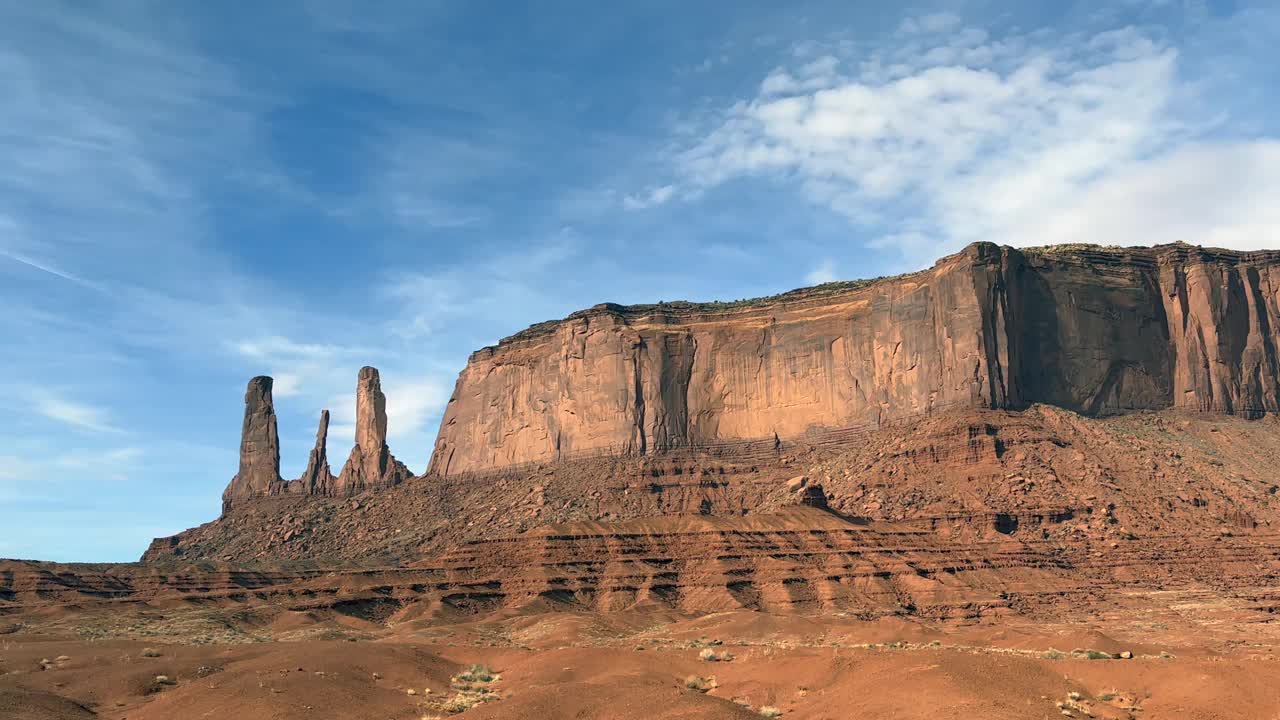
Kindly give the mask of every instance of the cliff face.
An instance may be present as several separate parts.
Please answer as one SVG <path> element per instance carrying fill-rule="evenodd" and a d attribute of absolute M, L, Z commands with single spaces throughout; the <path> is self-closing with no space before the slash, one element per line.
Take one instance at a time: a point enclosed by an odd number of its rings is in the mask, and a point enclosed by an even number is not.
<path fill-rule="evenodd" d="M 1041 401 L 1088 414 L 1172 407 L 1253 415 L 1280 409 L 1280 376 L 1276 358 L 1280 297 L 1280 252 L 1236 253 L 1182 245 L 1123 249 L 1080 247 L 1021 250 L 980 243 L 939 261 L 930 270 L 871 283 L 823 286 L 750 303 L 627 307 L 603 305 L 533 328 L 474 354 L 458 379 L 435 446 L 430 473 L 444 475 L 593 454 L 643 454 L 727 442 L 792 438 L 817 431 L 861 426 L 956 406 L 1014 408 Z"/>
<path fill-rule="evenodd" d="M 1088 414 L 1134 409 L 1181 408 L 1255 416 L 1280 410 L 1276 353 L 1280 328 L 1280 252 L 1239 253 L 1176 245 L 1150 249 L 1026 252 L 1006 251 L 1009 306 L 1017 309 L 1008 337 L 1015 348 L 1016 395 L 1022 402 L 1046 402 Z"/>

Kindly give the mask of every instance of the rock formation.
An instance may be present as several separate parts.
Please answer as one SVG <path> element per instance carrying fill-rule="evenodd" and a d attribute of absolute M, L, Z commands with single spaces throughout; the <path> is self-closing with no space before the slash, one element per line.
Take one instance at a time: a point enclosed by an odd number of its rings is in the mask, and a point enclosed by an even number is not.
<path fill-rule="evenodd" d="M 327 436 L 330 414 L 327 409 L 321 411 L 315 446 L 310 453 L 307 467 L 303 474 L 297 481 L 298 492 L 305 494 L 322 495 L 327 495 L 332 492 L 334 479 L 327 458 Z"/>
<path fill-rule="evenodd" d="M 245 409 L 242 427 L 238 473 L 233 478 L 223 494 L 224 512 L 235 500 L 278 493 L 282 482 L 279 472 L 279 443 L 276 418 L 272 395 L 273 380 L 269 377 L 259 376 L 249 380 L 245 396 Z"/>
<path fill-rule="evenodd" d="M 355 444 L 348 459 L 335 483 L 335 494 L 353 494 L 364 490 L 386 487 L 397 484 L 412 475 L 405 466 L 391 455 L 386 440 L 387 428 L 386 399 L 381 389 L 379 373 L 375 368 L 365 367 L 360 370 L 357 384 L 356 405 L 356 427 Z"/>
<path fill-rule="evenodd" d="M 1090 415 L 1172 407 L 1255 416 L 1280 409 L 1280 251 L 1236 252 L 1178 244 L 1147 248 L 1068 246 L 1023 251 L 979 242 L 921 272 L 869 282 L 835 283 L 758 300 L 729 303 L 670 303 L 628 307 L 606 304 L 538 325 L 473 354 L 457 382 L 443 419 L 428 472 L 439 476 L 587 456 L 659 453 L 687 447 L 716 448 L 751 442 L 761 445 L 917 416 L 953 407 L 1020 408 L 1040 401 Z"/>
<path fill-rule="evenodd" d="M 412 476 L 407 467 L 393 457 L 386 442 L 387 423 L 385 395 L 381 391 L 379 373 L 375 368 L 365 367 L 360 370 L 357 384 L 356 443 L 340 474 L 333 476 L 327 457 L 327 435 L 330 417 L 328 409 L 321 412 L 315 445 L 310 454 L 307 467 L 300 479 L 283 481 L 279 474 L 279 445 L 276 420 L 271 394 L 272 378 L 264 376 L 256 377 L 248 385 L 240 455 L 240 470 L 223 493 L 223 514 L 227 513 L 232 506 L 254 498 L 283 495 L 344 496 L 368 490 L 393 486 Z"/>

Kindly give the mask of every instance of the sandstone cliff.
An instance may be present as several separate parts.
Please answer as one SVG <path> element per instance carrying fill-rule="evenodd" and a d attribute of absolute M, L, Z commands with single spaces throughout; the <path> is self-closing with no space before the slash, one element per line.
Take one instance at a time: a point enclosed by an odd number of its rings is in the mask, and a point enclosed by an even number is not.
<path fill-rule="evenodd" d="M 447 406 L 428 472 L 439 476 L 599 454 L 647 454 L 688 447 L 711 448 L 809 437 L 957 407 L 1020 408 L 1040 401 L 1090 415 L 1170 407 L 1250 415 L 1280 410 L 1280 372 L 1276 357 L 1280 294 L 1280 252 L 1232 252 L 1178 244 L 1148 248 L 1077 246 L 1022 250 L 979 242 L 921 272 L 871 282 L 835 283 L 745 303 L 603 305 L 531 328 L 472 355 Z"/>

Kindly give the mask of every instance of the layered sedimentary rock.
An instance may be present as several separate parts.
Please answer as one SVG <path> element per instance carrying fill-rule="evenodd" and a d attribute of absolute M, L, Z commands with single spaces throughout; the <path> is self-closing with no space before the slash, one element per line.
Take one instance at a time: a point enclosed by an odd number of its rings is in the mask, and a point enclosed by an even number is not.
<path fill-rule="evenodd" d="M 373 367 L 365 367 L 360 370 L 357 386 L 356 428 L 355 443 L 347 461 L 335 483 L 335 493 L 340 494 L 351 494 L 368 489 L 386 487 L 396 484 L 413 475 L 406 467 L 392 456 L 386 441 L 387 429 L 386 398 L 381 389 L 379 372 Z"/>
<path fill-rule="evenodd" d="M 279 471 L 280 456 L 277 424 L 272 395 L 273 379 L 265 376 L 258 376 L 249 381 L 245 396 L 245 409 L 241 436 L 239 469 L 224 492 L 223 497 L 224 510 L 237 499 L 270 494 L 277 491 L 282 483 Z"/>
<path fill-rule="evenodd" d="M 271 503 L 246 503 L 221 519 L 153 543 L 143 560 L 161 562 L 182 558 L 233 562 L 324 559 L 391 565 L 435 556 L 460 543 L 520 534 L 547 524 L 586 521 L 611 522 L 673 516 L 741 517 L 776 511 L 804 501 L 806 489 L 819 485 L 830 508 L 841 515 L 908 526 L 951 537 L 977 539 L 1043 539 L 1055 545 L 1088 544 L 1095 548 L 1127 543 L 1134 537 L 1162 539 L 1168 548 L 1230 532 L 1276 532 L 1280 525 L 1280 414 L 1258 420 L 1199 413 L 1137 413 L 1091 418 L 1044 404 L 1021 410 L 956 409 L 904 424 L 889 424 L 839 438 L 787 443 L 780 452 L 745 458 L 683 453 L 577 460 L 477 477 L 462 475 L 417 477 L 391 488 L 351 498 L 290 496 Z"/>
<path fill-rule="evenodd" d="M 439 476 L 594 455 L 652 454 L 688 447 L 713 448 L 814 436 L 958 407 L 1021 408 L 1038 401 L 1093 415 L 1136 409 L 1182 408 L 1251 415 L 1280 410 L 1280 370 L 1276 356 L 1280 292 L 1280 253 L 1213 250 L 1180 244 L 1147 248 L 1060 247 L 1026 251 L 979 242 L 921 272 L 871 282 L 830 284 L 755 301 L 699 304 L 678 303 L 628 307 L 606 304 L 534 327 L 473 354 L 458 380 L 434 448 L 430 472 Z"/>

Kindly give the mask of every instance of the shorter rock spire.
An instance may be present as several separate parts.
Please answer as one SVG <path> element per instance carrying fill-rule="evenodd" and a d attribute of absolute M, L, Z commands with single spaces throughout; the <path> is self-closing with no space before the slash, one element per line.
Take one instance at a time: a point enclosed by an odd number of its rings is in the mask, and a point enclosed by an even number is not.
<path fill-rule="evenodd" d="M 311 450 L 306 469 L 301 477 L 296 482 L 300 483 L 300 493 L 312 495 L 327 495 L 331 493 L 334 480 L 327 457 L 327 435 L 330 418 L 330 411 L 326 409 L 321 411 L 314 449 Z"/>

